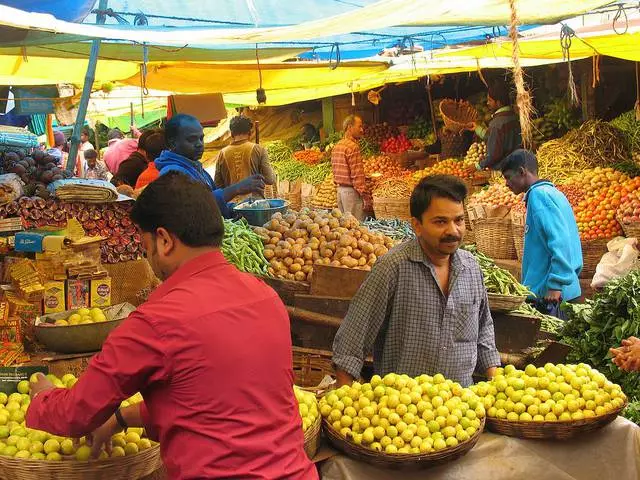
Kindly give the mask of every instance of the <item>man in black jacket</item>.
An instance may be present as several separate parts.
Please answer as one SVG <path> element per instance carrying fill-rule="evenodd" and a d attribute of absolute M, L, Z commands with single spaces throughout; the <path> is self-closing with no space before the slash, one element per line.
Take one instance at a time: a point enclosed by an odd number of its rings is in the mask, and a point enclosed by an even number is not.
<path fill-rule="evenodd" d="M 149 162 L 154 161 L 166 147 L 165 144 L 164 132 L 160 129 L 153 129 L 144 131 L 138 141 L 138 150 L 134 152 L 124 161 L 120 165 L 117 172 L 111 183 L 125 184 L 135 188 L 136 183 L 139 176 L 147 167 Z"/>

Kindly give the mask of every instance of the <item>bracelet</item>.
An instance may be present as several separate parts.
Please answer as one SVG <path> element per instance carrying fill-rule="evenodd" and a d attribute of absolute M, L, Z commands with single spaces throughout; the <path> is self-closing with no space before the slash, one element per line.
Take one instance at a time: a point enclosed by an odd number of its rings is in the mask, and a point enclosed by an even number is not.
<path fill-rule="evenodd" d="M 115 417 L 117 422 L 119 426 L 125 430 L 129 427 L 128 426 L 121 413 L 120 408 L 119 407 L 115 412 Z"/>

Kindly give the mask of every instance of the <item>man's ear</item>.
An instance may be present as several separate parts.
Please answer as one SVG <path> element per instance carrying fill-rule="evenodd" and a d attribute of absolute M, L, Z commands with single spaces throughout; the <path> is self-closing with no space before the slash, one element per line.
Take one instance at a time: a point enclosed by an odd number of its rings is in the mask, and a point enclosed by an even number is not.
<path fill-rule="evenodd" d="M 158 253 L 167 256 L 173 252 L 177 245 L 176 237 L 163 227 L 161 227 L 156 230 L 156 236 L 155 234 L 157 245 Z"/>

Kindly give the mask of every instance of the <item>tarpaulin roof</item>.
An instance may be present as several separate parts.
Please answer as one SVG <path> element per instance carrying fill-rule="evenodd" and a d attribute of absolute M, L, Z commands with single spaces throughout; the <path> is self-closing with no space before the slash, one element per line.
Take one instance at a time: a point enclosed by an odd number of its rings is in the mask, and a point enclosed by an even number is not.
<path fill-rule="evenodd" d="M 2 4 L 27 11 L 51 14 L 60 19 L 73 22 L 80 22 L 89 14 L 96 0 L 2 0 Z"/>
<path fill-rule="evenodd" d="M 30 13 L 0 5 L 0 24 L 53 32 L 75 34 L 80 36 L 166 44 L 204 44 L 215 45 L 304 41 L 324 37 L 351 33 L 355 31 L 369 31 L 393 26 L 502 25 L 509 23 L 510 17 L 508 2 L 501 0 L 477 0 L 453 3 L 449 0 L 432 0 L 427 9 L 424 0 L 382 0 L 370 5 L 341 14 L 288 26 L 265 27 L 213 28 L 192 27 L 170 28 L 100 26 L 63 22 L 49 15 Z M 610 0 L 567 0 L 560 2 L 556 0 L 522 0 L 517 4 L 520 21 L 525 24 L 555 23 L 561 19 L 577 15 L 610 3 Z"/>

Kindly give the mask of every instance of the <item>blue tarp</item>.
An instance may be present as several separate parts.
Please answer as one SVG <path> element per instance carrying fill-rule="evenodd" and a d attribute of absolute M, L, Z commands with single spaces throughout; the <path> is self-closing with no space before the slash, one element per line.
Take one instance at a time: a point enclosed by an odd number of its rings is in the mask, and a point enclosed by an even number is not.
<path fill-rule="evenodd" d="M 48 13 L 53 15 L 57 18 L 62 20 L 74 22 L 81 22 L 89 14 L 96 0 L 6 0 L 2 0 L 0 3 L 7 6 L 20 9 L 25 11 L 41 13 Z"/>

